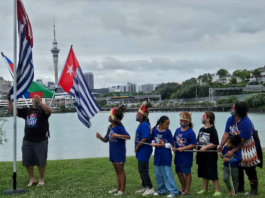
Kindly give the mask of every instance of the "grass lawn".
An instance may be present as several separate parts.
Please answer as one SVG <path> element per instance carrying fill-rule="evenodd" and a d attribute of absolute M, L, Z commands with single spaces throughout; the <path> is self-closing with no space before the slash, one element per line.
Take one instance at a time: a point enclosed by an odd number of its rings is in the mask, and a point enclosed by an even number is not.
<path fill-rule="evenodd" d="M 65 197 L 113 197 L 115 196 L 107 194 L 109 190 L 115 188 L 116 182 L 116 178 L 113 167 L 107 158 L 95 158 L 93 159 L 61 160 L 53 161 L 48 161 L 45 182 L 45 186 L 41 187 L 33 186 L 35 187 L 27 187 L 29 179 L 25 169 L 19 161 L 17 165 L 18 171 L 18 188 L 23 188 L 29 191 L 25 194 L 8 196 L 11 197 Z M 137 169 L 137 160 L 133 157 L 127 157 L 127 161 L 125 167 L 127 178 L 126 190 L 128 194 L 123 197 L 143 197 L 141 196 L 137 196 L 133 193 L 141 187 L 141 183 Z M 0 162 L 0 193 L 5 190 L 12 188 L 12 162 Z M 200 198 L 205 197 L 212 197 L 214 190 L 211 182 L 209 186 L 209 194 L 201 196 L 195 194 L 196 192 L 202 189 L 202 179 L 197 178 L 197 165 L 194 163 L 192 170 L 193 179 L 191 187 L 191 195 L 188 197 L 196 197 Z M 265 197 L 265 170 L 257 167 L 259 180 L 259 197 Z M 219 158 L 219 167 L 218 169 L 220 181 L 220 186 L 223 197 L 232 197 L 227 195 L 228 191 L 222 179 L 222 162 Z M 153 156 L 150 161 L 150 175 L 155 188 L 156 186 L 154 177 Z M 248 192 L 251 190 L 246 176 L 245 178 L 245 187 Z M 180 183 L 175 172 L 174 175 L 178 187 L 180 187 Z M 243 197 L 243 194 L 240 194 L 235 197 Z M 1 193 L 0 197 L 5 197 Z"/>

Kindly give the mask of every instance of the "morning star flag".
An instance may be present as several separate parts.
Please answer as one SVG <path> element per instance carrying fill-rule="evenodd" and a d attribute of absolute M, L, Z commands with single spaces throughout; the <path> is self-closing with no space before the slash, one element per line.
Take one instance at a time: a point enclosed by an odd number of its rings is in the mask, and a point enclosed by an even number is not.
<path fill-rule="evenodd" d="M 59 80 L 58 83 L 62 88 L 65 92 L 69 93 L 71 96 L 75 97 L 76 105 L 77 112 L 79 120 L 88 128 L 92 125 L 91 124 L 89 120 L 94 116 L 100 111 L 100 108 L 91 93 L 87 83 L 82 72 L 81 67 L 80 67 L 73 50 L 71 45 L 71 47 L 68 56 Z"/>
<path fill-rule="evenodd" d="M 33 38 L 33 34 L 30 22 L 27 14 L 23 5 L 22 0 L 17 0 L 17 5 L 18 33 L 20 41 L 19 42 L 19 60 L 17 68 L 17 79 L 13 79 L 17 81 L 17 98 L 19 98 L 27 91 L 31 84 L 33 80 L 34 76 L 34 71 L 32 58 Z M 13 93 L 13 86 L 10 90 L 10 96 L 13 101 L 14 96 Z"/>
<path fill-rule="evenodd" d="M 13 79 L 14 77 L 14 66 L 12 62 L 2 53 L 1 53 L 4 59 L 7 64 L 8 69 L 12 77 Z"/>
<path fill-rule="evenodd" d="M 25 98 L 32 98 L 36 95 L 38 95 L 43 98 L 52 98 L 53 94 L 52 92 L 43 86 L 34 81 L 33 80 L 30 86 L 27 91 L 23 94 Z M 1 53 L 6 63 L 12 77 L 14 78 L 14 66 L 10 59 L 8 59 L 2 52 L 2 53 Z"/>

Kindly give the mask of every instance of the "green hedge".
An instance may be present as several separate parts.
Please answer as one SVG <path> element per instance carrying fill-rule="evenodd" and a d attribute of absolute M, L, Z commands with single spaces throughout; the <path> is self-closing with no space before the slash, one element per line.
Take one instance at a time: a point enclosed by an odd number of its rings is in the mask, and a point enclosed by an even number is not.
<path fill-rule="evenodd" d="M 230 96 L 228 97 L 222 98 L 217 100 L 216 103 L 219 104 L 227 104 L 236 103 L 238 100 L 236 96 Z"/>
<path fill-rule="evenodd" d="M 249 95 L 251 96 L 246 97 L 244 101 L 245 101 L 250 108 L 257 108 L 263 105 L 265 105 L 265 93 L 256 93 L 254 94 Z"/>

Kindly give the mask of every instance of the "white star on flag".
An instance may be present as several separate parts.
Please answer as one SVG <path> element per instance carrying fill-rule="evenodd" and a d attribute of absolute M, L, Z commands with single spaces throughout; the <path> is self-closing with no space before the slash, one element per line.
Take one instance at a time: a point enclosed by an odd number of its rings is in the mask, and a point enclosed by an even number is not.
<path fill-rule="evenodd" d="M 73 74 L 74 72 L 73 71 L 73 67 L 72 69 L 73 65 L 71 66 L 66 65 L 68 66 L 68 71 L 65 73 L 69 73 L 71 77 L 72 72 Z"/>

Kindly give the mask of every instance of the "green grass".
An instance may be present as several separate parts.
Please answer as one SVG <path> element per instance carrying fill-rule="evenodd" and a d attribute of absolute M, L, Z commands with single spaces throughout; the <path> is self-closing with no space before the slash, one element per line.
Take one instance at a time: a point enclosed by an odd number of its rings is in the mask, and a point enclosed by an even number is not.
<path fill-rule="evenodd" d="M 115 188 L 116 182 L 116 178 L 113 167 L 107 158 L 95 158 L 91 159 L 62 160 L 52 161 L 48 161 L 45 179 L 45 187 L 27 187 L 29 179 L 25 169 L 19 161 L 17 165 L 18 171 L 18 188 L 23 188 L 29 191 L 25 194 L 7 196 L 10 197 L 57 197 L 64 197 L 62 198 L 70 197 L 113 197 L 115 196 L 107 194 L 109 190 Z M 127 161 L 125 165 L 127 180 L 126 190 L 128 194 L 123 197 L 143 197 L 134 195 L 134 191 L 140 188 L 141 184 L 137 168 L 137 160 L 133 157 L 127 157 Z M 0 162 L 0 192 L 12 188 L 12 162 Z M 212 183 L 210 182 L 208 195 L 196 195 L 196 192 L 202 189 L 202 179 L 197 178 L 197 166 L 194 161 L 192 172 L 193 179 L 191 187 L 191 195 L 188 197 L 196 197 L 200 198 L 207 197 L 212 197 L 214 190 Z M 265 197 L 265 170 L 263 169 L 257 168 L 259 180 L 259 197 Z M 232 197 L 227 195 L 228 191 L 222 179 L 222 162 L 219 158 L 218 163 L 220 164 L 218 169 L 220 181 L 220 186 L 223 197 Z M 150 161 L 150 175 L 155 188 L 156 186 L 154 177 L 153 156 Z M 245 187 L 248 192 L 250 191 L 249 183 L 246 176 L 245 179 Z M 175 178 L 178 187 L 181 187 L 175 171 L 174 173 Z M 235 197 L 240 197 L 244 195 L 241 194 Z M 5 196 L 0 194 L 0 198 Z M 34 170 L 37 174 L 37 169 Z M 174 165 L 172 167 L 174 171 Z"/>

